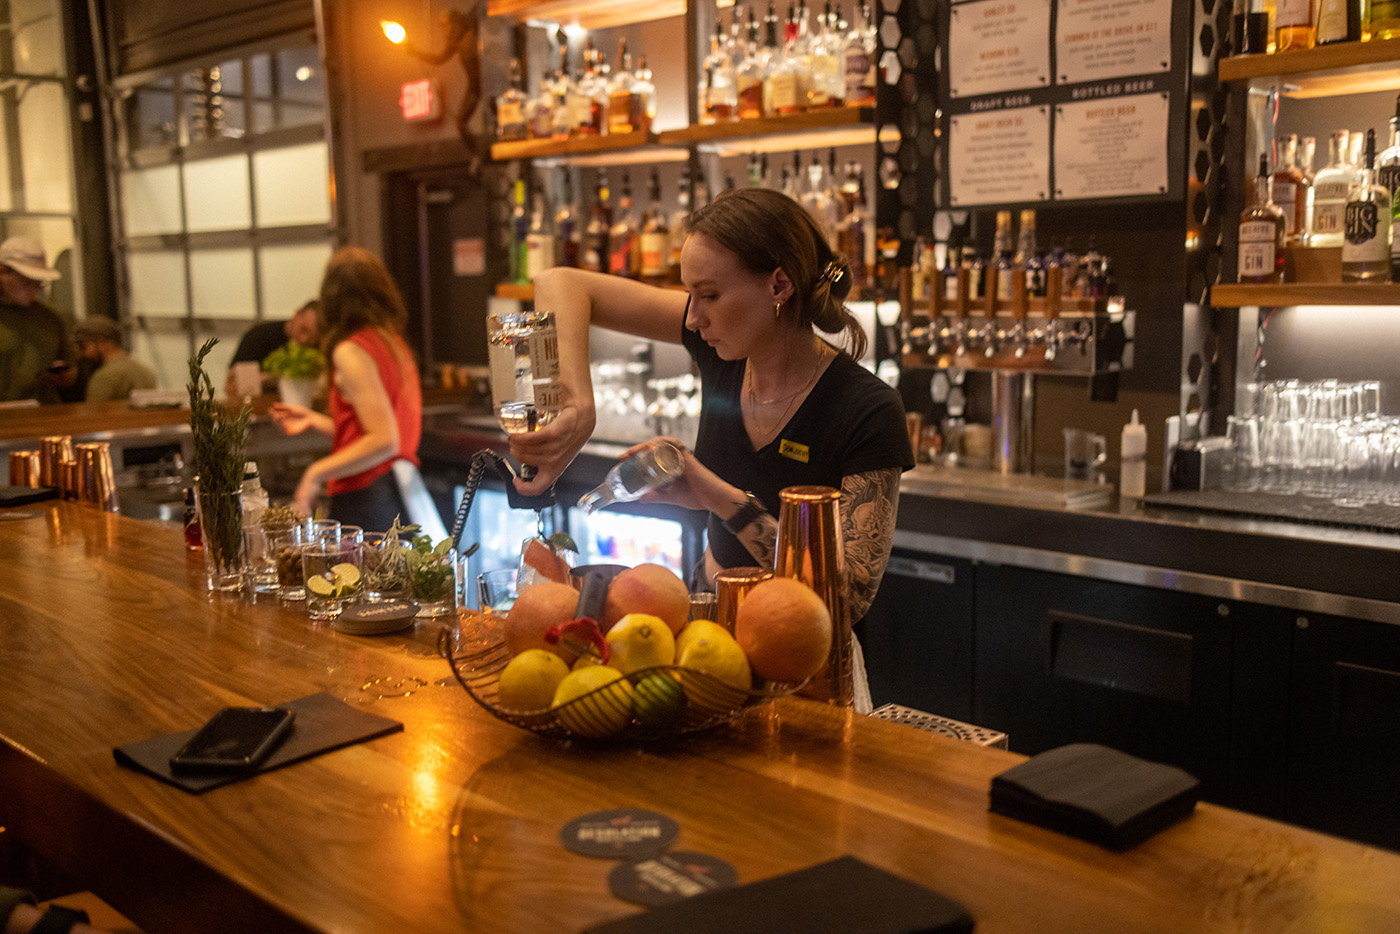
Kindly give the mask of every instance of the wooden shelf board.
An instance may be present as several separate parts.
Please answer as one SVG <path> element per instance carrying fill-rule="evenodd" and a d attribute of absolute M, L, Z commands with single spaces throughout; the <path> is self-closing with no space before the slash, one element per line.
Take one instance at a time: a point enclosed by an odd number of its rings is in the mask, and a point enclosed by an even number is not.
<path fill-rule="evenodd" d="M 554 22 L 563 25 L 576 24 L 585 29 L 594 30 L 673 17 L 685 16 L 686 0 L 582 0 L 488 0 L 487 15 L 507 17 L 518 21 L 535 20 Z"/>
<path fill-rule="evenodd" d="M 1269 54 L 1235 56 L 1219 61 L 1218 75 L 1221 82 L 1244 81 L 1259 86 L 1275 83 L 1283 84 L 1286 97 L 1305 98 L 1393 90 L 1400 86 L 1400 38 L 1319 46 L 1313 49 Z"/>
<path fill-rule="evenodd" d="M 529 283 L 522 284 L 506 282 L 496 284 L 495 293 L 497 297 L 528 302 L 534 300 L 534 285 Z"/>
<path fill-rule="evenodd" d="M 1400 305 L 1400 283 L 1286 283 L 1278 285 L 1218 284 L 1211 287 L 1211 303 L 1213 307 L 1232 308 L 1251 306 L 1274 307 L 1301 305 Z"/>
<path fill-rule="evenodd" d="M 657 133 L 639 131 L 625 134 L 610 134 L 570 137 L 566 139 L 532 139 L 492 143 L 491 154 L 493 160 L 501 161 L 515 159 L 596 155 L 649 146 L 657 142 Z"/>
<path fill-rule="evenodd" d="M 682 146 L 694 144 L 734 142 L 784 134 L 801 134 L 805 142 L 812 133 L 859 128 L 869 134 L 866 138 L 873 141 L 874 108 L 839 107 L 772 117 L 694 125 L 662 132 L 657 141 L 663 145 Z"/>

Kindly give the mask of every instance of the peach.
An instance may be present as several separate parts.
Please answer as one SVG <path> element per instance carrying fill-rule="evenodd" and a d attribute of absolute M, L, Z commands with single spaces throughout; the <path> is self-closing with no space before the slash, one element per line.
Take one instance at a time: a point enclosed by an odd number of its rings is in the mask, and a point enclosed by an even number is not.
<path fill-rule="evenodd" d="M 744 598 L 735 616 L 735 639 L 746 654 L 755 673 L 769 681 L 791 683 L 801 682 L 821 671 L 828 659 L 833 637 L 832 621 L 827 606 L 807 584 L 795 578 L 777 577 L 755 585 Z"/>
<path fill-rule="evenodd" d="M 655 564 L 642 564 L 619 572 L 611 581 L 600 621 L 600 628 L 606 633 L 616 622 L 629 613 L 644 613 L 661 618 L 675 636 L 684 626 L 689 615 L 689 592 L 684 582 L 670 568 Z"/>
<path fill-rule="evenodd" d="M 550 645 L 544 636 L 550 627 L 575 619 L 579 593 L 567 584 L 550 581 L 540 581 L 521 593 L 507 613 L 504 626 L 505 645 L 513 657 L 530 648 L 544 649 L 558 655 L 570 664 L 576 655 L 561 645 Z"/>

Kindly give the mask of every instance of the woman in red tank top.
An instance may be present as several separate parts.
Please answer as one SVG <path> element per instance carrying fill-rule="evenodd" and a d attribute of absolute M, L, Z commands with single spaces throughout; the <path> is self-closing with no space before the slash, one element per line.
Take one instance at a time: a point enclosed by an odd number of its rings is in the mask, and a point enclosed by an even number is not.
<path fill-rule="evenodd" d="M 295 508 L 312 515 L 322 491 L 330 496 L 329 516 L 371 530 L 387 530 L 396 516 L 407 516 L 391 466 L 400 458 L 418 464 L 422 406 L 418 370 L 402 334 L 408 317 L 401 294 L 380 259 L 358 247 L 343 247 L 334 253 L 323 276 L 319 324 L 322 346 L 332 364 L 329 415 L 283 403 L 274 404 L 270 414 L 287 435 L 312 430 L 331 436 L 332 453 L 312 463 L 302 475 L 295 496 Z"/>

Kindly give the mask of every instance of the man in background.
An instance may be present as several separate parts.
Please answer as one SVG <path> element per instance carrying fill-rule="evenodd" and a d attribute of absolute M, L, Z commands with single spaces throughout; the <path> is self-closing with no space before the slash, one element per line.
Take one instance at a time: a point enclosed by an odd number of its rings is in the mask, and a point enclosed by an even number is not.
<path fill-rule="evenodd" d="M 235 365 L 239 363 L 257 363 L 260 367 L 264 358 L 290 340 L 308 346 L 315 346 L 317 338 L 317 310 L 319 302 L 316 298 L 305 303 L 287 321 L 266 321 L 255 325 L 243 335 L 232 357 L 226 383 L 226 396 L 231 399 L 239 397 L 235 376 Z M 274 374 L 262 374 L 261 383 L 264 393 L 275 390 L 277 378 Z"/>
<path fill-rule="evenodd" d="M 133 389 L 154 389 L 157 385 L 157 376 L 149 366 L 131 356 L 123 345 L 121 329 L 115 321 L 104 316 L 89 316 L 75 328 L 74 337 L 81 359 L 96 365 L 87 383 L 85 401 L 96 402 L 128 399 Z"/>
<path fill-rule="evenodd" d="M 43 246 L 31 237 L 15 236 L 0 242 L 0 401 L 12 401 L 32 398 L 44 403 L 60 402 L 60 389 L 74 385 L 78 372 L 73 365 L 76 353 L 65 319 L 39 299 L 45 286 L 59 278 L 61 273 L 49 266 Z"/>

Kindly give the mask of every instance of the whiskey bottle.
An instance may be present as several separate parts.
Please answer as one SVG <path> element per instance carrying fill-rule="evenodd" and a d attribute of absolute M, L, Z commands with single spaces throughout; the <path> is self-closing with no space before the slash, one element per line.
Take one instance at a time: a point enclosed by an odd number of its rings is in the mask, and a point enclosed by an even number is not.
<path fill-rule="evenodd" d="M 667 282 L 670 241 L 670 235 L 661 201 L 660 183 L 657 169 L 652 167 L 649 185 L 649 204 L 643 217 L 640 238 L 640 275 L 643 280 L 655 284 L 662 284 Z"/>
<path fill-rule="evenodd" d="M 1391 229 L 1392 203 L 1388 192 L 1375 182 L 1375 130 L 1368 130 L 1362 172 L 1359 180 L 1350 192 L 1344 218 L 1344 241 L 1342 245 L 1342 281 L 1347 282 L 1384 282 L 1390 279 Z"/>
<path fill-rule="evenodd" d="M 595 198 L 592 214 L 584 232 L 580 257 L 580 266 L 589 271 L 604 272 L 608 271 L 609 251 L 609 234 L 612 224 L 611 219 L 610 192 L 605 174 L 599 172 Z"/>
<path fill-rule="evenodd" d="M 1286 229 L 1286 242 L 1290 245 L 1300 245 L 1306 230 L 1307 200 L 1306 180 L 1297 165 L 1298 139 L 1296 134 L 1291 134 L 1278 140 L 1281 155 L 1273 175 L 1271 196 L 1273 201 L 1284 214 Z"/>
<path fill-rule="evenodd" d="M 497 139 L 504 141 L 515 141 L 527 138 L 528 132 L 525 116 L 526 95 L 521 87 L 521 74 L 519 60 L 511 59 L 509 69 L 509 87 L 496 100 Z"/>
<path fill-rule="evenodd" d="M 1277 0 L 1275 12 L 1275 51 L 1279 52 L 1312 48 L 1315 40 L 1312 0 Z"/>
<path fill-rule="evenodd" d="M 1238 265 L 1238 278 L 1241 283 L 1263 284 L 1284 282 L 1285 269 L 1285 234 L 1286 225 L 1283 213 L 1271 199 L 1271 182 L 1266 155 L 1261 155 L 1258 175 L 1255 180 L 1255 201 L 1241 214 L 1239 226 Z"/>

